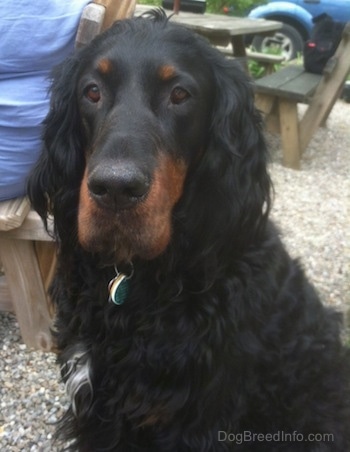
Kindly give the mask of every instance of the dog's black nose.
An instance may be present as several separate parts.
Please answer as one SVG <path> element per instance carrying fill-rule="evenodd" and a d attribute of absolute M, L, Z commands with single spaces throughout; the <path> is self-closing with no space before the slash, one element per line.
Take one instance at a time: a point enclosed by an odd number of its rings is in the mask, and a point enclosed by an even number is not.
<path fill-rule="evenodd" d="M 88 186 L 90 194 L 99 205 L 105 208 L 116 210 L 121 210 L 131 208 L 135 203 L 139 201 L 147 195 L 150 185 L 150 181 L 148 176 L 144 172 L 133 165 L 121 165 L 117 167 L 105 165 L 96 167 L 92 170 L 88 179 Z"/>

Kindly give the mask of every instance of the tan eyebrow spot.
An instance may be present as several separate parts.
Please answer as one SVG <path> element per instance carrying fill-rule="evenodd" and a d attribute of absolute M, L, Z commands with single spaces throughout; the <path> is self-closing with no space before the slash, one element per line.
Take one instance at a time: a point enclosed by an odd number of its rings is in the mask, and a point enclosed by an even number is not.
<path fill-rule="evenodd" d="M 98 63 L 97 69 L 103 74 L 106 74 L 112 71 L 112 63 L 109 59 L 105 58 L 103 59 L 101 59 Z"/>
<path fill-rule="evenodd" d="M 172 78 L 176 75 L 176 68 L 170 65 L 163 65 L 165 66 L 161 66 L 158 71 L 158 74 L 162 80 L 166 81 Z"/>

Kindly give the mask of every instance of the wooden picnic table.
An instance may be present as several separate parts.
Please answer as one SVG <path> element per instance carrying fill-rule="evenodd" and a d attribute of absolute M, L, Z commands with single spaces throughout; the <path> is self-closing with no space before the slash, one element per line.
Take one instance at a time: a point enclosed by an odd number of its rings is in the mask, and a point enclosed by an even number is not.
<path fill-rule="evenodd" d="M 245 62 L 247 57 L 246 52 L 245 35 L 270 35 L 282 28 L 282 22 L 274 21 L 263 19 L 256 19 L 245 17 L 239 17 L 216 14 L 201 14 L 185 12 L 180 11 L 179 13 L 172 16 L 171 20 L 185 26 L 206 37 L 212 44 L 222 46 L 232 45 L 234 57 L 241 59 Z M 152 9 L 152 5 L 136 5 L 135 15 L 139 15 Z M 173 14 L 173 11 L 165 11 L 169 15 Z"/>
<path fill-rule="evenodd" d="M 344 28 L 341 41 L 334 56 L 329 59 L 321 75 L 309 73 L 301 66 L 290 65 L 272 74 L 257 80 L 255 84 L 256 94 L 256 106 L 264 113 L 267 127 L 271 132 L 281 132 L 283 155 L 283 162 L 285 166 L 296 169 L 300 169 L 300 159 L 318 127 L 324 124 L 340 94 L 350 70 L 350 21 Z M 298 103 L 306 103 L 309 105 L 302 116 L 298 110 Z"/>

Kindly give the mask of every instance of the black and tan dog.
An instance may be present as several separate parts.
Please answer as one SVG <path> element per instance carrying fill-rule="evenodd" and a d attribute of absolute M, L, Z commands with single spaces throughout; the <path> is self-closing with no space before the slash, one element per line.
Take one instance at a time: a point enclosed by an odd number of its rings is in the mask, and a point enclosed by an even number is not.
<path fill-rule="evenodd" d="M 63 437 L 71 442 L 71 449 L 80 451 L 155 452 L 205 452 L 244 451 L 345 452 L 350 450 L 350 383 L 349 354 L 340 342 L 341 318 L 323 307 L 299 266 L 287 255 L 269 218 L 270 182 L 266 167 L 267 154 L 259 114 L 255 111 L 251 83 L 235 62 L 227 60 L 201 38 L 166 19 L 160 11 L 149 17 L 120 21 L 54 71 L 51 110 L 46 121 L 44 153 L 29 182 L 29 193 L 34 207 L 45 220 L 49 211 L 53 212 L 59 245 L 58 270 L 50 293 L 57 306 L 56 337 L 63 378 L 72 401 L 62 424 Z"/>

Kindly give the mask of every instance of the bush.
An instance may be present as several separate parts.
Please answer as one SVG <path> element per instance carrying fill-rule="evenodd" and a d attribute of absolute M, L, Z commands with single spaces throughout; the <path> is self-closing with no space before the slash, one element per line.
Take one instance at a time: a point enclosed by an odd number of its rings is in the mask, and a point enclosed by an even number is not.
<path fill-rule="evenodd" d="M 258 5 L 264 3 L 264 0 L 206 0 L 207 12 L 218 13 L 223 13 L 225 8 L 229 14 L 240 16 L 248 15 L 249 10 Z M 157 6 L 161 6 L 162 0 L 138 0 L 138 3 L 152 5 Z"/>
<path fill-rule="evenodd" d="M 250 10 L 254 7 L 264 3 L 264 0 L 207 0 L 207 12 L 223 13 L 224 8 L 228 10 L 230 14 L 234 15 L 241 16 L 247 15 Z"/>

